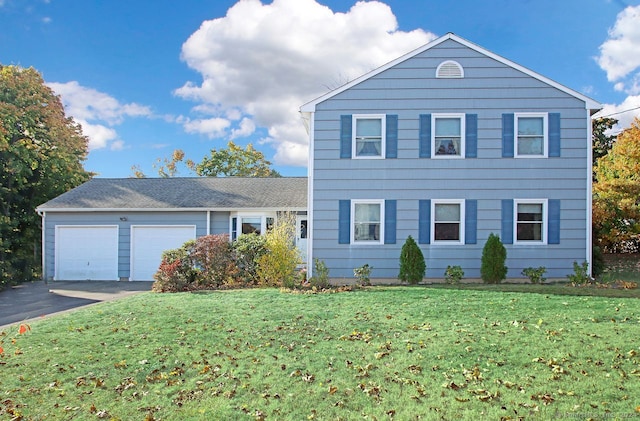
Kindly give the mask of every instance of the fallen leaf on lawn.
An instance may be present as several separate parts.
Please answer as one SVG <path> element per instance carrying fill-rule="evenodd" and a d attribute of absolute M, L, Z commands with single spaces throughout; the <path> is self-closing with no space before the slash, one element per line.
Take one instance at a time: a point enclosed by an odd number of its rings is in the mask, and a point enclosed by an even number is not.
<path fill-rule="evenodd" d="M 331 395 L 335 394 L 337 392 L 338 388 L 335 386 L 330 386 L 328 392 Z"/>
<path fill-rule="evenodd" d="M 26 324 L 20 324 L 18 333 L 21 334 L 21 335 L 31 330 L 31 329 L 30 325 Z"/>
<path fill-rule="evenodd" d="M 0 354 L 1 356 L 4 352 L 4 349 L 0 346 Z"/>

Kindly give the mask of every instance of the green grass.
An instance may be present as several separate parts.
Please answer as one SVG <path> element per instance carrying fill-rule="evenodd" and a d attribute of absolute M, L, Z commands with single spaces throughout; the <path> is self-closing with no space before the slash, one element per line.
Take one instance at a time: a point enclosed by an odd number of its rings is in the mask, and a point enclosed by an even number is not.
<path fill-rule="evenodd" d="M 415 287 L 379 287 L 354 292 L 308 295 L 283 293 L 274 289 L 172 294 L 146 293 L 31 323 L 31 330 L 20 336 L 17 325 L 0 333 L 4 354 L 0 356 L 0 419 L 140 419 L 297 419 L 448 419 L 552 419 L 566 417 L 581 419 L 619 419 L 638 415 L 640 380 L 640 299 Z"/>

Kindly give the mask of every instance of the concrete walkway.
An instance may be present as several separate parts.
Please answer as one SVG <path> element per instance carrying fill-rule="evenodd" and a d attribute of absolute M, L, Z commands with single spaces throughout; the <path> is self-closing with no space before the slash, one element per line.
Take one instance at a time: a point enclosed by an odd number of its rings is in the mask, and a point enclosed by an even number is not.
<path fill-rule="evenodd" d="M 46 283 L 42 281 L 36 281 L 22 284 L 0 291 L 0 330 L 14 324 L 26 322 L 33 319 L 38 319 L 100 302 L 113 300 L 138 293 L 151 290 L 152 282 L 119 282 L 97 281 L 55 281 Z"/>

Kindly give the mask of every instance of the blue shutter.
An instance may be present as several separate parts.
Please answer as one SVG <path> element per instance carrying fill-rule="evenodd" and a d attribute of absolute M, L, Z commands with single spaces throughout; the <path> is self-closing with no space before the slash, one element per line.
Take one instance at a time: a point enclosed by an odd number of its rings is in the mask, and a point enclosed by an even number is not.
<path fill-rule="evenodd" d="M 419 158 L 431 158 L 431 114 L 421 114 L 419 117 Z"/>
<path fill-rule="evenodd" d="M 384 244 L 396 244 L 396 224 L 397 202 L 396 200 L 385 200 L 385 219 Z"/>
<path fill-rule="evenodd" d="M 513 112 L 508 114 L 502 114 L 502 157 L 514 157 L 514 116 Z"/>
<path fill-rule="evenodd" d="M 386 118 L 386 158 L 397 158 L 398 142 L 398 115 L 387 115 Z"/>
<path fill-rule="evenodd" d="M 341 115 L 340 136 L 340 159 L 350 159 L 352 152 L 352 115 Z"/>
<path fill-rule="evenodd" d="M 350 200 L 339 200 L 339 227 L 338 244 L 350 244 L 350 226 L 351 220 L 350 215 L 351 205 Z"/>
<path fill-rule="evenodd" d="M 548 201 L 548 235 L 547 244 L 560 244 L 560 200 L 554 199 Z"/>
<path fill-rule="evenodd" d="M 477 200 L 465 200 L 465 244 L 477 244 Z"/>
<path fill-rule="evenodd" d="M 502 216 L 501 233 L 502 231 L 501 239 L 504 244 L 513 244 L 513 226 L 514 208 L 514 204 L 513 200 L 509 199 L 503 199 L 502 202 Z"/>
<path fill-rule="evenodd" d="M 430 244 L 431 213 L 431 200 L 427 199 L 428 200 L 419 200 L 419 228 L 418 243 L 423 244 Z"/>
<path fill-rule="evenodd" d="M 548 113 L 548 145 L 549 149 L 548 156 L 551 157 L 560 157 L 561 151 L 560 123 L 560 113 Z"/>
<path fill-rule="evenodd" d="M 477 144 L 478 138 L 477 131 L 478 133 L 477 120 L 477 114 L 466 114 L 465 129 L 465 154 L 466 158 L 477 158 Z"/>

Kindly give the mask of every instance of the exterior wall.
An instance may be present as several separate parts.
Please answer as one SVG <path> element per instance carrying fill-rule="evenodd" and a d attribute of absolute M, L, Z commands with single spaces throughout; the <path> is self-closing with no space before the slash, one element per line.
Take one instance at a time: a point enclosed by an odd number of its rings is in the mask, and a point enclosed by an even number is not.
<path fill-rule="evenodd" d="M 201 212 L 65 212 L 46 212 L 44 239 L 45 267 L 43 273 L 44 279 L 53 279 L 55 271 L 55 225 L 119 225 L 118 277 L 122 278 L 130 278 L 130 243 L 131 225 L 196 225 L 196 236 L 199 237 L 207 234 L 206 212 Z M 121 218 L 127 218 L 123 222 Z"/>
<path fill-rule="evenodd" d="M 501 234 L 501 203 L 503 199 L 560 199 L 560 244 L 536 245 L 507 245 L 508 278 L 519 278 L 523 268 L 545 266 L 548 278 L 563 278 L 573 271 L 573 262 L 587 260 L 587 222 L 589 121 L 584 102 L 525 74 L 453 41 L 448 40 L 318 104 L 314 116 L 313 171 L 313 204 L 312 238 L 313 258 L 325 261 L 332 278 L 353 278 L 353 269 L 367 263 L 373 267 L 373 278 L 397 278 L 400 250 L 408 235 L 418 239 L 419 199 L 464 199 L 477 201 L 477 244 L 453 245 L 420 244 L 427 263 L 427 278 L 442 278 L 447 265 L 461 265 L 467 278 L 479 278 L 482 249 L 490 233 Z M 519 112 L 561 113 L 561 157 L 537 158 L 502 158 L 502 114 Z M 419 158 L 419 115 L 435 113 L 477 113 L 477 158 L 453 159 Z M 380 199 L 397 201 L 396 244 L 372 245 L 338 244 L 339 200 Z M 340 159 L 340 119 L 344 114 L 393 114 L 398 116 L 397 159 Z M 464 79 L 435 79 L 436 67 L 446 59 L 456 60 L 464 69 Z"/>
<path fill-rule="evenodd" d="M 230 212 L 211 212 L 210 230 L 210 234 L 229 234 L 230 228 Z"/>

